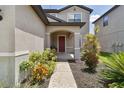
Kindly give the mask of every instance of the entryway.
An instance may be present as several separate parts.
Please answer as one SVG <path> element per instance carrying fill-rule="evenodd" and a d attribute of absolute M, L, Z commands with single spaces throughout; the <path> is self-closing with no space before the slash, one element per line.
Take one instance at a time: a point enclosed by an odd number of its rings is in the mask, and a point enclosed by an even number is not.
<path fill-rule="evenodd" d="M 58 39 L 58 48 L 57 46 L 58 52 L 65 52 L 65 51 L 66 47 L 65 49 L 66 45 L 66 36 L 61 36 L 63 35 L 60 36 L 59 34 Z"/>
<path fill-rule="evenodd" d="M 74 60 L 74 53 L 57 53 L 57 61 L 63 61 Z"/>

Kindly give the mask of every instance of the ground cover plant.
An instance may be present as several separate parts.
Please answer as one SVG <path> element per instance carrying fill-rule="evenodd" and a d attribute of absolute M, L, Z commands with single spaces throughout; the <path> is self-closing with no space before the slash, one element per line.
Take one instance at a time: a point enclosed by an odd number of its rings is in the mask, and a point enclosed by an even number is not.
<path fill-rule="evenodd" d="M 22 81 L 19 82 L 22 82 L 22 86 L 23 84 L 24 86 L 23 82 L 24 83 L 30 82 L 27 84 L 30 85 L 30 86 L 39 84 L 39 85 L 47 79 L 50 78 L 50 77 L 54 71 L 56 64 L 56 52 L 53 48 L 52 50 L 50 49 L 45 49 L 42 53 L 37 51 L 33 52 L 32 51 L 29 55 L 29 58 L 25 61 L 23 61 L 20 65 L 20 72 L 25 72 L 29 73 L 28 76 L 25 77 L 27 78 Z"/>
<path fill-rule="evenodd" d="M 103 72 L 101 72 L 102 80 L 105 81 L 103 82 L 107 84 L 107 87 L 116 88 L 124 88 L 124 53 L 122 52 L 119 53 L 109 54 L 108 53 L 106 57 L 106 54 L 103 55 L 99 57 L 101 62 L 103 62 L 104 66 L 105 64 L 105 69 L 101 71 Z"/>

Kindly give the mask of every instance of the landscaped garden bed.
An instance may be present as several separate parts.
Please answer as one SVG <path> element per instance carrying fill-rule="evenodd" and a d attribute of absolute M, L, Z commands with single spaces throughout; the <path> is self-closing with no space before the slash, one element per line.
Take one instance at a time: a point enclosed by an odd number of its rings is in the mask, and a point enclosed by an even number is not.
<path fill-rule="evenodd" d="M 75 80 L 78 88 L 101 88 L 105 86 L 100 82 L 98 81 L 100 81 L 100 77 L 99 76 L 101 71 L 104 67 L 105 66 L 101 63 L 99 63 L 96 69 L 96 72 L 93 73 L 85 71 L 86 70 L 86 66 L 84 62 L 77 63 L 73 62 L 69 62 L 69 64 L 73 74 Z"/>
<path fill-rule="evenodd" d="M 20 86 L 18 87 L 41 87 L 43 88 L 48 87 L 51 75 L 53 74 L 56 64 L 56 51 L 54 50 L 46 49 L 45 51 L 41 53 L 42 52 L 34 51 L 36 52 L 32 52 L 29 54 L 29 58 L 21 63 L 20 66 L 20 76 L 23 76 L 20 79 Z"/>

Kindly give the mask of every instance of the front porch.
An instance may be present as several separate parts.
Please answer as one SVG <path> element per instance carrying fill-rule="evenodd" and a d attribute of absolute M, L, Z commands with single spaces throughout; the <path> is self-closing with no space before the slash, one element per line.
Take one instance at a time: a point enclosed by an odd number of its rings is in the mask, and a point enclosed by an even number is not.
<path fill-rule="evenodd" d="M 46 33 L 46 47 L 48 48 L 52 48 L 56 49 L 57 53 L 57 59 L 60 60 L 75 60 L 73 59 L 78 60 L 80 59 L 80 52 L 81 42 L 82 44 L 81 40 L 81 36 L 79 32 L 68 31 L 62 30 L 58 30 L 60 31 L 55 31 L 50 33 Z"/>
<path fill-rule="evenodd" d="M 74 60 L 75 58 L 74 57 L 74 53 L 57 53 L 57 61 L 63 61 Z"/>

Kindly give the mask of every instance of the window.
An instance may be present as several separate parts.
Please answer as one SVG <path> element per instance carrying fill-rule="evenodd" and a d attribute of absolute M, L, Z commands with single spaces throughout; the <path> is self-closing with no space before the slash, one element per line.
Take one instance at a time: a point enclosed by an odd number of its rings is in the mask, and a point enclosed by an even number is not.
<path fill-rule="evenodd" d="M 76 13 L 74 14 L 69 14 L 68 17 L 68 22 L 81 22 L 81 14 L 80 13 Z"/>
<path fill-rule="evenodd" d="M 103 19 L 103 25 L 104 27 L 108 25 L 108 16 L 105 16 Z"/>

